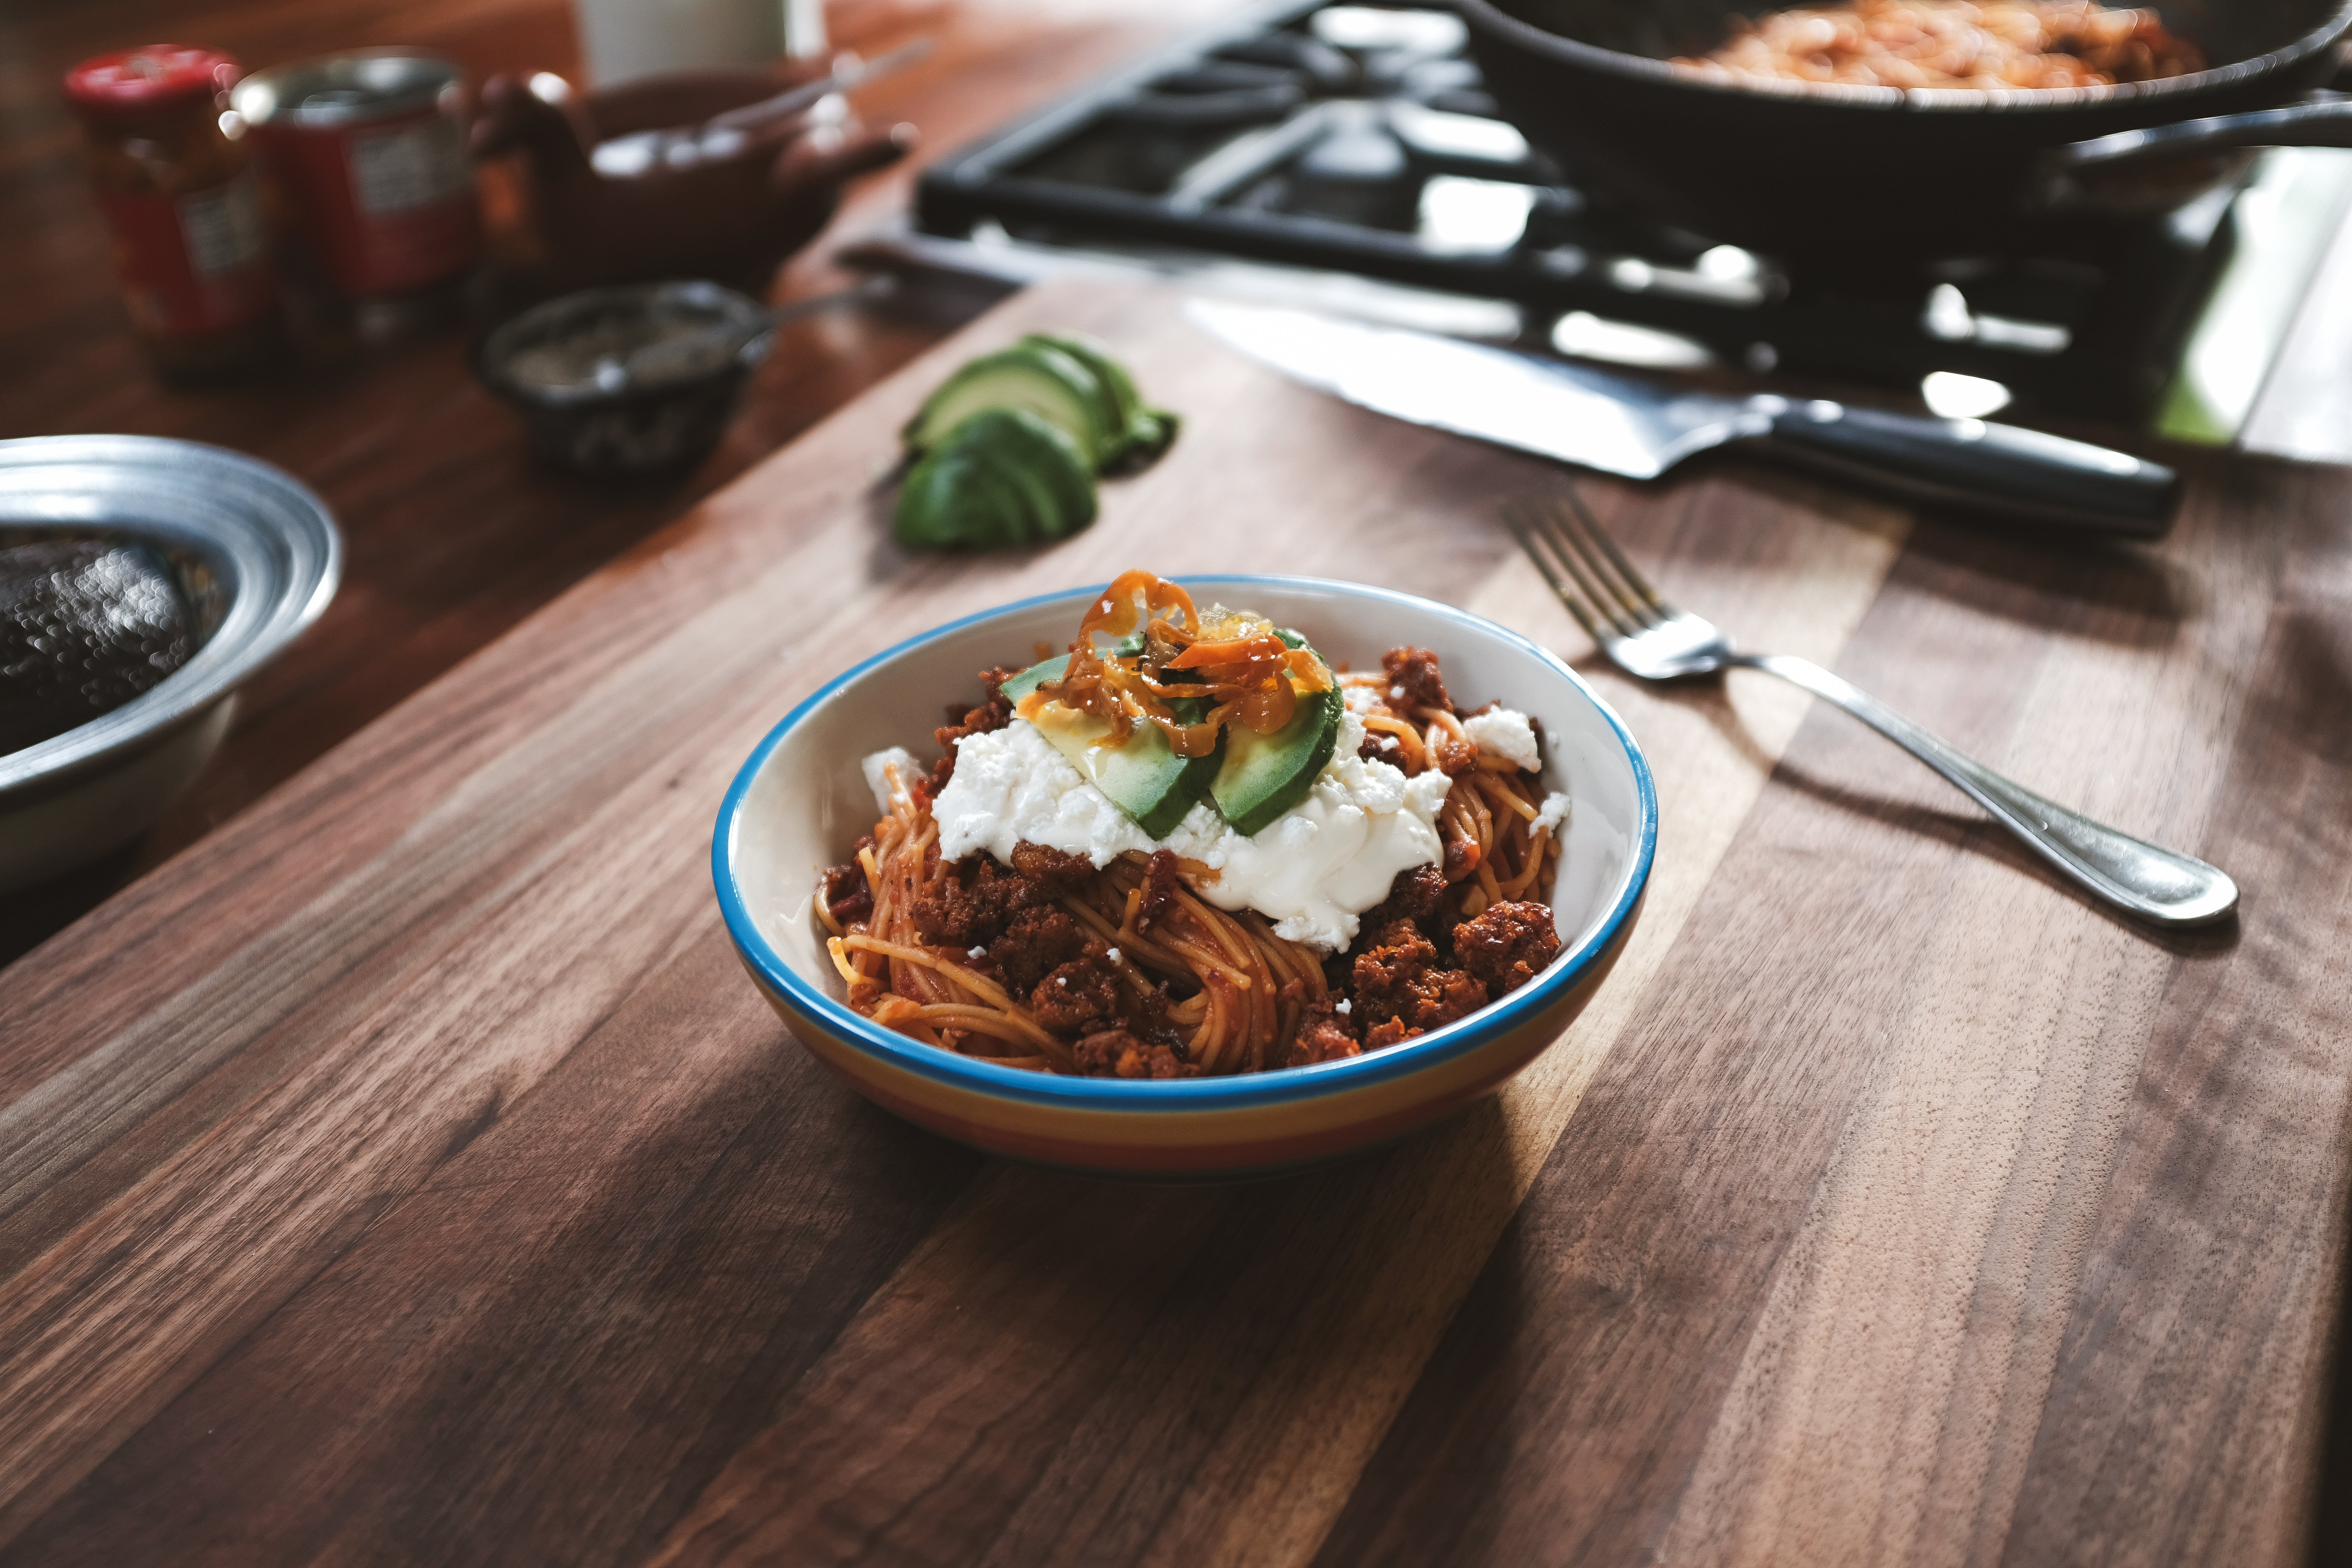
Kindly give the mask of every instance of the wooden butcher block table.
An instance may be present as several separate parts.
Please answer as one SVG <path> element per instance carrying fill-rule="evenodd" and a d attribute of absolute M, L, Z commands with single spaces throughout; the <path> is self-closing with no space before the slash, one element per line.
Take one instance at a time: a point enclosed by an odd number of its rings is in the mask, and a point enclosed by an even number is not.
<path fill-rule="evenodd" d="M 1143 285 L 1059 283 L 1021 295 L 579 586 L 0 977 L 0 1563 L 2290 1563 L 2319 1500 L 2352 1099 L 2352 470 L 2213 457 L 2160 546 L 2065 546 L 1933 522 L 1724 456 L 1656 489 L 1588 478 L 1345 407 L 1216 348 Z M 1577 659 L 1649 752 L 1664 815 L 1645 920 L 1591 1011 L 1500 1097 L 1373 1157 L 1253 1186 L 1117 1185 L 983 1160 L 858 1101 L 792 1040 L 737 967 L 709 881 L 712 817 L 739 763 L 788 707 L 842 668 L 958 614 L 1134 567 L 1331 574 L 1467 605 Z M 1527 487 L 1575 482 L 1661 587 L 1759 647 L 1814 657 L 2040 790 L 2223 866 L 2246 889 L 2241 922 L 2159 937 L 2081 902 L 1918 766 L 1849 721 L 1763 679 L 1643 689 L 1607 669 L 1516 552 L 1496 507 Z M 1050 551 L 971 558 L 902 554 L 877 483 L 920 395 L 962 357 L 1042 326 L 1099 332 L 1187 426 L 1159 468 L 1106 484 L 1100 521 Z"/>

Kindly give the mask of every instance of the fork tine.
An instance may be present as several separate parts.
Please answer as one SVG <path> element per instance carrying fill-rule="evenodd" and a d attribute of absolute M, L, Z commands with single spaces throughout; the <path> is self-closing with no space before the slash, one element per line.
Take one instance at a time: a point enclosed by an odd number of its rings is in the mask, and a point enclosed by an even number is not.
<path fill-rule="evenodd" d="M 1605 648 L 1611 640 L 1637 636 L 1643 626 L 1625 615 L 1622 602 L 1594 580 L 1575 552 L 1563 543 L 1557 524 L 1546 515 L 1548 510 L 1540 501 L 1523 497 L 1510 509 L 1512 525 L 1523 546 L 1555 592 L 1597 643 Z"/>
<path fill-rule="evenodd" d="M 1505 522 L 1553 593 L 1597 646 L 1605 648 L 1607 638 L 1614 633 L 1605 633 L 1579 594 L 1567 586 L 1542 548 L 1538 544 L 1525 518 L 1525 507 L 1512 501 L 1502 508 Z"/>
<path fill-rule="evenodd" d="M 1557 529 L 1579 552 L 1591 574 L 1612 595 L 1636 628 L 1645 629 L 1663 621 L 1670 612 L 1625 558 L 1592 515 L 1575 486 L 1564 487 L 1566 505 L 1552 508 Z"/>
<path fill-rule="evenodd" d="M 1592 514 L 1579 489 L 1570 485 L 1566 491 L 1567 500 L 1582 526 L 1585 537 L 1598 545 L 1614 569 L 1626 589 L 1657 618 L 1663 619 L 1674 613 L 1622 553 L 1608 532 Z"/>
<path fill-rule="evenodd" d="M 1612 624 L 1621 637 L 1637 636 L 1653 623 L 1638 599 L 1622 591 L 1589 544 L 1580 538 L 1578 529 L 1565 519 L 1559 500 L 1549 498 L 1532 502 L 1526 508 L 1555 560 L 1574 578 L 1598 614 Z"/>

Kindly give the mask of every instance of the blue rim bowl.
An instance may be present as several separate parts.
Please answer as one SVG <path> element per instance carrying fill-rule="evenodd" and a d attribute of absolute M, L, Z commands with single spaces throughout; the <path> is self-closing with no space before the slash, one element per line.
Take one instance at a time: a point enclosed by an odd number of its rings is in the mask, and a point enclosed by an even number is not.
<path fill-rule="evenodd" d="M 1559 1037 L 1612 968 L 1637 921 L 1654 853 L 1658 810 L 1650 768 L 1622 721 L 1562 660 L 1520 635 L 1456 607 L 1362 584 L 1303 578 L 1223 575 L 1181 579 L 1197 602 L 1244 605 L 1300 630 L 1333 661 L 1374 667 L 1382 650 L 1406 643 L 1435 649 L 1456 697 L 1520 708 L 1542 722 L 1547 784 L 1572 798 L 1554 902 L 1563 954 L 1538 979 L 1470 1016 L 1396 1047 L 1335 1062 L 1249 1075 L 1169 1081 L 1104 1079 L 1034 1074 L 933 1048 L 876 1025 L 847 1006 L 809 905 L 819 869 L 842 859 L 876 814 L 858 765 L 864 754 L 897 743 L 925 756 L 931 719 L 949 700 L 977 697 L 977 670 L 1025 658 L 1036 643 L 1063 644 L 1097 587 L 1073 588 L 966 616 L 885 651 L 829 681 L 786 715 L 744 763 L 719 807 L 712 850 L 714 887 L 733 943 L 751 979 L 797 1038 L 859 1093 L 908 1120 L 990 1153 L 1089 1173 L 1155 1179 L 1233 1179 L 1315 1164 L 1396 1139 L 1499 1087 Z"/>

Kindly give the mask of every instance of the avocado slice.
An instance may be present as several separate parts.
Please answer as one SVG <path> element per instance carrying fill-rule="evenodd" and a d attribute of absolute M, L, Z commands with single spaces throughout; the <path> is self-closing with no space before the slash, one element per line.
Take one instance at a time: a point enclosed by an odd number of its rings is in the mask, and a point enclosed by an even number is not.
<path fill-rule="evenodd" d="M 982 409 L 962 421 L 908 472 L 894 512 L 893 531 L 901 543 L 916 548 L 958 545 L 986 548 L 1054 540 L 1076 531 L 1093 521 L 1097 508 L 1094 482 L 1082 453 L 1062 429 L 1024 408 Z"/>
<path fill-rule="evenodd" d="M 1160 456 L 1174 440 L 1180 421 L 1174 414 L 1147 406 L 1131 376 L 1104 344 L 1083 335 L 1069 333 L 1031 333 L 1021 341 L 1025 344 L 1036 344 L 1063 353 L 1092 372 L 1106 398 L 1108 426 L 1118 433 L 1114 447 L 1100 457 L 1103 469 L 1141 468 Z"/>
<path fill-rule="evenodd" d="M 1064 654 L 1039 662 L 1005 679 L 999 688 L 1003 696 L 1009 701 L 1016 704 L 1038 686 L 1047 680 L 1058 680 L 1066 669 L 1070 655 Z"/>
<path fill-rule="evenodd" d="M 1291 721 L 1273 734 L 1260 734 L 1238 724 L 1227 726 L 1222 749 L 1223 762 L 1210 789 L 1212 800 L 1237 833 L 1252 837 L 1304 799 L 1334 753 L 1344 703 L 1338 683 L 1328 675 L 1323 691 L 1300 697 Z M 1286 643 L 1297 634 L 1283 634 Z"/>
<path fill-rule="evenodd" d="M 1147 723 L 1132 726 L 1125 742 L 1115 747 L 1097 743 L 1109 736 L 1110 724 L 1059 703 L 1047 703 L 1027 716 L 1044 736 L 1155 841 L 1171 834 L 1217 775 L 1223 747 L 1202 758 L 1177 756 L 1159 729 Z M 1061 678 L 1070 657 L 1065 654 L 1031 667 L 1003 683 L 1003 695 L 1017 705 L 1042 682 Z"/>
<path fill-rule="evenodd" d="M 1125 441 L 1112 396 L 1087 364 L 1049 343 L 1025 341 L 1008 349 L 970 361 L 936 389 L 902 432 L 903 443 L 918 455 L 934 450 L 970 417 L 986 409 L 1022 409 L 1060 428 L 1076 445 L 1090 476 Z"/>

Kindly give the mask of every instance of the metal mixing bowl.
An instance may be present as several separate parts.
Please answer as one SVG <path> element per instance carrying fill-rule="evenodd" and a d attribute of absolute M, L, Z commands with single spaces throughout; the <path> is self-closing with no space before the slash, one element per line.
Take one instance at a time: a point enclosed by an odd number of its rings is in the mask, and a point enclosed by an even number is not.
<path fill-rule="evenodd" d="M 185 666 L 111 712 L 35 745 L 0 756 L 0 891 L 28 885 L 93 858 L 145 831 L 196 777 L 228 730 L 236 689 L 316 619 L 332 597 L 340 577 L 341 543 L 329 511 L 317 496 L 283 471 L 247 456 L 194 442 L 146 437 L 96 435 L 0 440 L 0 545 L 52 538 L 130 538 L 144 544 L 174 573 L 193 611 L 194 650 Z"/>

